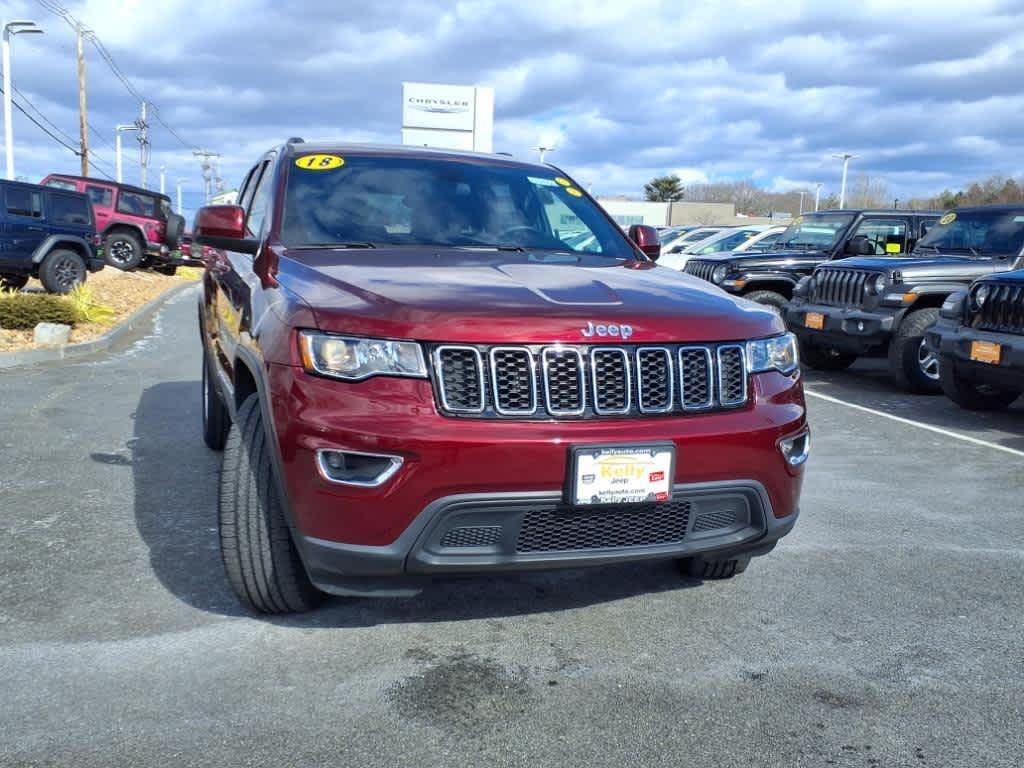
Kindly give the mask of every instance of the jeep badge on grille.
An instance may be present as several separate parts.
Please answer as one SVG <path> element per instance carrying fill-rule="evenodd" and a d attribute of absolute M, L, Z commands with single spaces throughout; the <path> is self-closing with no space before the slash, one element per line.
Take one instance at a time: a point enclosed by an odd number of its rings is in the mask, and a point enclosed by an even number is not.
<path fill-rule="evenodd" d="M 581 329 L 581 334 L 585 337 L 591 337 L 595 336 L 604 337 L 608 336 L 617 337 L 626 340 L 633 335 L 633 329 L 630 325 L 602 324 L 596 324 L 588 321 L 586 328 Z"/>

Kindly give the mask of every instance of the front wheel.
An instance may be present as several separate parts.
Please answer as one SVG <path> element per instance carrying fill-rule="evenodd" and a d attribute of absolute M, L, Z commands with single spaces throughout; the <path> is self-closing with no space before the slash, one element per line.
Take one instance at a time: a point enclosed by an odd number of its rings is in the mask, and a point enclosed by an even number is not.
<path fill-rule="evenodd" d="M 858 359 L 856 354 L 842 352 L 830 347 L 824 347 L 807 344 L 801 344 L 800 351 L 800 361 L 814 369 L 824 371 L 838 371 L 847 369 Z"/>
<path fill-rule="evenodd" d="M 782 294 L 775 291 L 767 290 L 756 290 L 744 295 L 744 298 L 756 302 L 774 309 L 781 315 L 782 310 L 787 306 L 789 300 Z"/>
<path fill-rule="evenodd" d="M 87 273 L 85 264 L 81 256 L 71 250 L 57 249 L 49 253 L 43 260 L 39 269 L 39 278 L 46 290 L 51 293 L 64 294 L 69 293 L 75 286 L 85 282 Z"/>
<path fill-rule="evenodd" d="M 910 313 L 904 318 L 891 342 L 889 350 L 889 367 L 891 375 L 898 385 L 910 392 L 922 394 L 937 394 L 941 392 L 939 356 L 926 344 L 925 331 L 939 319 L 939 310 L 935 308 L 926 308 Z"/>
<path fill-rule="evenodd" d="M 941 372 L 940 381 L 942 389 L 946 396 L 962 408 L 969 410 L 984 411 L 1005 410 L 1023 393 L 1018 390 L 1006 390 L 994 388 L 987 385 L 974 383 L 962 377 L 951 359 L 944 358 L 940 367 Z"/>
<path fill-rule="evenodd" d="M 243 403 L 229 432 L 223 456 L 219 505 L 219 533 L 222 557 L 228 581 L 242 603 L 252 609 L 264 613 L 287 613 L 311 610 L 321 602 L 324 595 L 311 584 L 293 540 L 283 510 L 269 455 L 269 447 L 259 407 L 258 396 L 253 394 Z"/>
<path fill-rule="evenodd" d="M 123 270 L 135 269 L 141 262 L 144 255 L 143 247 L 138 237 L 128 232 L 114 232 L 105 238 L 103 245 L 106 262 L 111 266 Z"/>

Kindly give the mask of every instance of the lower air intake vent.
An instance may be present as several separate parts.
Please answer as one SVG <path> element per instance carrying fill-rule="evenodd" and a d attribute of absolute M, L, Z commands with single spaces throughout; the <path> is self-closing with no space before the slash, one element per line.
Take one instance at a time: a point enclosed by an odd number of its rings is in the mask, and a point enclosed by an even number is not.
<path fill-rule="evenodd" d="M 601 549 L 676 543 L 682 541 L 685 535 L 691 508 L 690 502 L 670 501 L 626 510 L 617 508 L 602 508 L 584 512 L 572 512 L 549 507 L 529 510 L 524 517 L 516 544 L 517 553 Z"/>
<path fill-rule="evenodd" d="M 452 548 L 467 547 L 479 547 L 492 546 L 499 541 L 502 530 L 501 526 L 463 526 L 448 530 L 441 539 L 440 546 Z"/>

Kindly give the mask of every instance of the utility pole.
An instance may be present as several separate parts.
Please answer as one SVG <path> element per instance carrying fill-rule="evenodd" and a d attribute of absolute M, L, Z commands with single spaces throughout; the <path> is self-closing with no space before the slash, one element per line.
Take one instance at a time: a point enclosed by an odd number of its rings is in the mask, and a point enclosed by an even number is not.
<path fill-rule="evenodd" d="M 79 101 L 80 144 L 81 174 L 84 178 L 89 176 L 89 161 L 86 84 L 86 64 L 85 60 L 83 38 L 86 31 L 80 21 L 76 26 Z"/>
<path fill-rule="evenodd" d="M 819 209 L 820 193 L 821 191 L 822 183 L 819 182 L 815 184 L 815 204 L 814 209 L 816 213 Z"/>
<path fill-rule="evenodd" d="M 220 187 L 221 181 L 216 162 L 220 157 L 220 154 L 202 150 L 194 150 L 193 155 L 200 159 L 202 174 L 204 181 L 204 202 L 208 204 L 210 200 L 213 181 L 215 180 Z"/>
<path fill-rule="evenodd" d="M 136 122 L 138 129 L 137 137 L 140 147 L 140 184 L 144 189 L 148 189 L 147 184 L 147 168 L 149 157 L 148 127 L 146 111 L 147 104 L 143 100 L 141 107 L 140 118 Z"/>
<path fill-rule="evenodd" d="M 166 194 L 165 189 L 165 177 L 166 165 L 162 164 L 160 168 L 160 194 Z"/>
<path fill-rule="evenodd" d="M 557 148 L 555 147 L 538 146 L 533 148 L 535 150 L 539 152 L 539 161 L 542 165 L 545 161 L 545 156 L 547 152 L 553 151 Z"/>
<path fill-rule="evenodd" d="M 3 70 L 3 87 L 5 148 L 6 154 L 6 179 L 15 180 L 12 115 L 12 80 L 11 71 L 10 40 L 11 36 L 19 34 L 42 34 L 43 30 L 33 21 L 27 20 L 15 20 L 4 23 L 2 31 L 2 42 L 0 42 L 0 60 Z"/>
<path fill-rule="evenodd" d="M 845 195 L 847 179 L 847 173 L 849 160 L 858 156 L 850 153 L 841 153 L 839 154 L 833 154 L 832 157 L 843 161 L 842 179 L 839 206 L 840 210 L 845 207 Z"/>

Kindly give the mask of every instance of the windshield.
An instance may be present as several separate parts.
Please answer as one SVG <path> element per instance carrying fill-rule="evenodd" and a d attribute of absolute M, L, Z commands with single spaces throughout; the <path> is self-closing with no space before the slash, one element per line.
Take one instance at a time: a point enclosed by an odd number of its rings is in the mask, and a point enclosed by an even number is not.
<path fill-rule="evenodd" d="M 740 229 L 741 230 L 721 233 L 702 243 L 697 243 L 689 248 L 688 252 L 700 254 L 708 254 L 733 250 L 752 237 L 758 234 L 758 230 Z"/>
<path fill-rule="evenodd" d="M 837 244 L 842 234 L 853 219 L 855 214 L 813 214 L 797 217 L 779 238 L 779 247 L 830 249 Z"/>
<path fill-rule="evenodd" d="M 765 251 L 774 246 L 780 239 L 783 233 L 777 232 L 765 236 L 750 245 L 748 250 L 753 251 Z"/>
<path fill-rule="evenodd" d="M 573 184 L 549 169 L 412 157 L 350 156 L 319 155 L 315 158 L 333 158 L 326 170 L 302 166 L 309 156 L 300 157 L 289 166 L 281 240 L 288 247 L 331 245 L 398 246 L 500 247 L 590 253 L 618 259 L 638 258 L 622 232 Z"/>
<path fill-rule="evenodd" d="M 946 213 L 918 242 L 917 249 L 945 251 L 962 251 L 974 254 L 997 255 L 1018 254 L 1024 246 L 1024 208 L 1016 210 L 979 210 Z"/>

